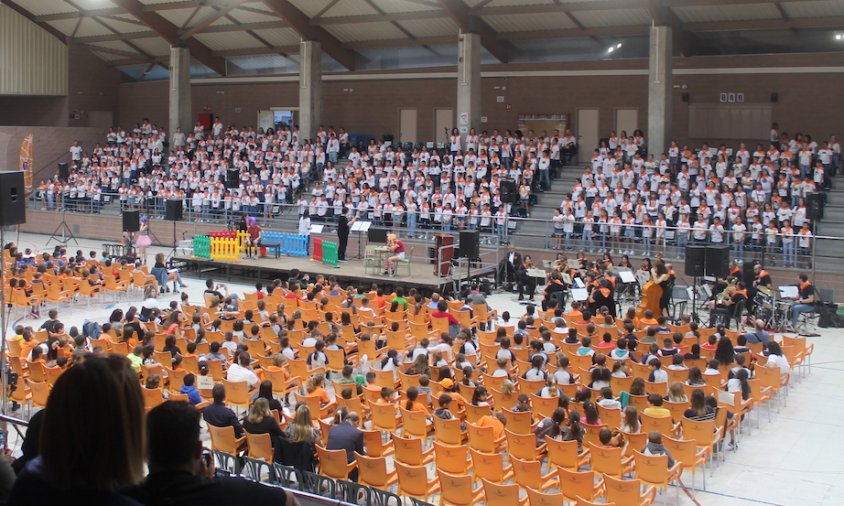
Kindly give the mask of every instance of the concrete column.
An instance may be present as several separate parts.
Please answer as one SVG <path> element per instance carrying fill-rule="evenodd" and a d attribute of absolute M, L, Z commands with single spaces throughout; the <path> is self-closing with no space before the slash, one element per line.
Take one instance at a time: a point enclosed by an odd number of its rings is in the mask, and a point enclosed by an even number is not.
<path fill-rule="evenodd" d="M 473 33 L 461 33 L 458 40 L 458 68 L 457 91 L 457 126 L 462 136 L 467 135 L 470 128 L 479 129 L 481 112 L 481 87 L 480 62 L 481 46 L 480 35 Z"/>
<path fill-rule="evenodd" d="M 190 73 L 191 59 L 189 49 L 184 47 L 178 47 L 172 46 L 170 52 L 170 77 L 169 100 L 169 128 L 168 133 L 171 137 L 179 126 L 186 133 L 192 131 L 194 122 L 192 116 Z"/>
<path fill-rule="evenodd" d="M 299 100 L 299 123 L 301 138 L 314 139 L 318 128 L 322 120 L 322 111 L 321 46 L 319 42 L 306 40 L 302 40 L 300 44 L 300 77 Z"/>
<path fill-rule="evenodd" d="M 670 27 L 658 26 L 650 27 L 649 60 L 648 101 L 648 124 L 647 141 L 649 154 L 654 154 L 657 159 L 661 153 L 665 153 L 670 143 L 671 136 L 672 102 L 672 35 Z"/>

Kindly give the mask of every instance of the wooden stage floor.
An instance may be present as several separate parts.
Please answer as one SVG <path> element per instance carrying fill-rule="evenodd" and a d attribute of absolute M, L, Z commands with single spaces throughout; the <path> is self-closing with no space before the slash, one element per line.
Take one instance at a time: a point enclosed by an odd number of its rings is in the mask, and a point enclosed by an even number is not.
<path fill-rule="evenodd" d="M 370 268 L 367 273 L 362 259 L 358 259 L 341 262 L 337 268 L 307 258 L 282 256 L 277 259 L 271 257 L 255 259 L 242 259 L 238 261 L 224 261 L 184 256 L 174 256 L 173 261 L 176 266 L 181 266 L 187 275 L 196 275 L 203 277 L 261 281 L 266 285 L 276 278 L 286 280 L 291 270 L 296 269 L 313 277 L 319 274 L 336 277 L 343 286 L 349 283 L 361 286 L 367 286 L 373 283 L 388 287 L 394 286 L 413 287 L 428 292 L 436 291 L 442 293 L 450 292 L 456 284 L 460 284 L 466 281 L 494 275 L 495 268 L 491 266 L 474 267 L 467 273 L 465 263 L 453 266 L 453 275 L 446 277 L 439 277 L 434 274 L 434 265 L 430 263 L 410 262 L 410 276 L 407 275 L 407 268 L 403 266 L 399 268 L 397 277 L 384 276 Z"/>

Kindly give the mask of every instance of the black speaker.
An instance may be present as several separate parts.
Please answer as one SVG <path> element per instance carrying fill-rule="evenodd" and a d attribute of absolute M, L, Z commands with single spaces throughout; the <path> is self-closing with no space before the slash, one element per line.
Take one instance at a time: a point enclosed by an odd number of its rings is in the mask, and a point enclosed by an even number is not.
<path fill-rule="evenodd" d="M 470 231 L 460 231 L 459 242 L 461 256 L 470 259 L 476 259 L 480 257 L 479 250 L 479 232 L 475 229 Z"/>
<path fill-rule="evenodd" d="M 123 231 L 128 232 L 138 232 L 140 228 L 140 211 L 124 211 L 122 216 L 123 220 Z"/>
<path fill-rule="evenodd" d="M 67 181 L 69 177 L 69 170 L 68 163 L 64 162 L 60 163 L 58 163 L 58 165 L 59 179 L 63 181 Z"/>
<path fill-rule="evenodd" d="M 0 226 L 9 226 L 22 224 L 26 222 L 25 208 L 24 179 L 24 174 L 21 170 L 12 172 L 0 172 Z"/>
<path fill-rule="evenodd" d="M 698 277 L 704 276 L 705 272 L 705 253 L 706 249 L 704 246 L 692 245 L 687 245 L 685 251 L 685 273 L 687 276 Z"/>
<path fill-rule="evenodd" d="M 232 189 L 240 187 L 240 173 L 239 169 L 227 169 L 226 175 L 225 188 Z"/>
<path fill-rule="evenodd" d="M 183 201 L 180 199 L 166 199 L 165 219 L 169 221 L 181 221 L 183 218 Z"/>
<path fill-rule="evenodd" d="M 690 102 L 690 94 L 688 93 L 683 93 L 682 92 L 681 97 L 682 102 L 686 102 L 686 103 Z"/>
<path fill-rule="evenodd" d="M 725 279 L 729 273 L 729 248 L 726 246 L 708 246 L 705 251 L 705 275 L 713 277 Z"/>
<path fill-rule="evenodd" d="M 807 194 L 806 195 L 807 206 L 806 215 L 810 221 L 818 221 L 823 218 L 824 210 L 824 194 L 817 192 L 812 192 Z"/>
<path fill-rule="evenodd" d="M 387 230 L 382 228 L 369 228 L 367 235 L 368 243 L 378 243 L 385 244 L 387 241 Z"/>
<path fill-rule="evenodd" d="M 779 98 L 777 91 L 770 94 L 770 102 L 774 103 L 778 102 Z"/>
<path fill-rule="evenodd" d="M 499 188 L 501 201 L 506 204 L 511 204 L 515 203 L 518 199 L 516 184 L 514 180 L 510 179 L 504 179 L 500 181 Z"/>

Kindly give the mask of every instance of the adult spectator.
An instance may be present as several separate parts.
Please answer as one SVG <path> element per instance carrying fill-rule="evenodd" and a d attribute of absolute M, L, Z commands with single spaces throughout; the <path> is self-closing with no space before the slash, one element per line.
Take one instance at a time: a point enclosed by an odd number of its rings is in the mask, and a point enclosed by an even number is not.
<path fill-rule="evenodd" d="M 233 363 L 227 370 L 227 380 L 234 382 L 239 381 L 246 381 L 250 389 L 256 387 L 260 381 L 259 377 L 255 373 L 251 368 L 251 356 L 245 351 L 241 351 L 238 356 L 237 363 Z"/>
<path fill-rule="evenodd" d="M 298 506 L 298 501 L 290 492 L 278 487 L 273 487 L 239 477 L 216 477 L 212 455 L 204 450 L 200 437 L 200 414 L 185 402 L 166 401 L 149 412 L 147 424 L 149 475 L 141 485 L 129 490 L 128 494 L 147 506 L 161 506 L 178 504 L 184 506 L 206 506 L 216 504 L 270 504 L 278 506 Z"/>
<path fill-rule="evenodd" d="M 145 413 L 138 378 L 124 357 L 111 355 L 107 356 L 89 356 L 59 377 L 50 393 L 41 432 L 41 456 L 29 462 L 12 489 L 8 505 L 42 505 L 46 504 L 130 506 L 139 505 L 136 501 L 119 493 L 122 488 L 138 484 L 143 477 Z"/>
<path fill-rule="evenodd" d="M 326 448 L 329 450 L 345 450 L 347 457 L 347 462 L 351 462 L 355 461 L 355 452 L 365 456 L 363 432 L 358 428 L 360 425 L 360 417 L 358 413 L 353 411 L 342 417 L 342 410 L 338 415 L 337 422 L 330 428 Z M 349 479 L 356 482 L 358 477 L 358 470 L 355 469 L 349 473 Z"/>
<path fill-rule="evenodd" d="M 752 332 L 744 333 L 748 344 L 755 344 L 760 343 L 765 344 L 770 341 L 770 335 L 765 329 L 765 323 L 762 319 L 758 319 L 754 321 L 754 331 Z"/>
<path fill-rule="evenodd" d="M 212 396 L 213 402 L 202 410 L 203 418 L 207 424 L 217 427 L 233 427 L 237 438 L 243 436 L 244 430 L 240 422 L 234 412 L 229 408 L 225 406 L 225 387 L 221 384 L 215 384 L 212 390 Z"/>

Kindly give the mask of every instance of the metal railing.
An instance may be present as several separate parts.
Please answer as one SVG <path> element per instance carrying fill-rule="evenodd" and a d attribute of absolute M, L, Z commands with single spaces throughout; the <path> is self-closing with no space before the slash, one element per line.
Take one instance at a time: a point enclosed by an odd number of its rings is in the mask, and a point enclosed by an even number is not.
<path fill-rule="evenodd" d="M 422 218 L 420 213 L 410 214 L 403 211 L 400 220 L 390 220 L 371 211 L 358 218 L 371 220 L 373 228 L 385 229 L 404 239 L 417 240 L 432 240 L 436 233 L 454 233 L 464 230 L 479 230 L 483 246 L 494 247 L 511 243 L 523 249 L 577 252 L 645 257 L 660 255 L 666 258 L 684 260 L 686 245 L 721 245 L 731 248 L 731 258 L 744 261 L 757 260 L 768 266 L 803 269 L 839 270 L 841 237 L 812 235 L 808 247 L 802 246 L 796 227 L 794 235 L 744 232 L 734 232 L 725 226 L 720 242 L 713 241 L 711 232 L 707 230 L 702 240 L 695 237 L 695 228 L 685 229 L 668 226 L 660 228 L 638 224 L 617 224 L 576 221 L 565 229 L 558 228 L 550 218 L 524 217 L 518 215 L 520 206 L 513 204 L 507 217 L 452 214 L 451 223 L 436 223 Z M 260 204 L 233 209 L 222 201 L 216 208 L 212 205 L 192 206 L 192 199 L 183 199 L 183 221 L 198 224 L 216 224 L 233 229 L 244 214 L 256 216 L 265 229 L 286 232 L 296 232 L 302 205 L 284 203 Z M 119 216 L 124 210 L 139 210 L 153 220 L 163 220 L 165 216 L 165 199 L 156 197 L 139 199 L 113 194 L 101 194 L 98 199 L 86 198 L 71 198 L 65 194 L 52 202 L 46 198 L 32 198 L 30 204 L 33 208 L 62 212 Z M 334 207 L 328 205 L 323 216 L 316 212 L 310 216 L 312 223 L 335 224 Z M 352 237 L 363 238 L 353 232 Z"/>

